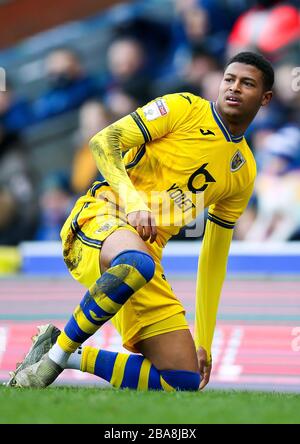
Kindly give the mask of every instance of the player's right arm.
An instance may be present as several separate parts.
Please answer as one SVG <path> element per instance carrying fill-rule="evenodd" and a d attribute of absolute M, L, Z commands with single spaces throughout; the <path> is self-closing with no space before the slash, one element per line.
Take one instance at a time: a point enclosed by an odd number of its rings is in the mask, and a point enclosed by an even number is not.
<path fill-rule="evenodd" d="M 233 233 L 234 224 L 245 209 L 252 193 L 253 189 L 253 180 L 244 191 L 226 200 L 217 203 L 209 207 L 208 217 L 198 265 L 196 296 L 195 340 L 198 356 L 200 371 L 202 378 L 200 389 L 204 388 L 209 381 L 212 362 L 211 349 L 214 333 L 219 302 L 222 288 L 226 273 L 228 255 Z"/>
<path fill-rule="evenodd" d="M 98 169 L 114 191 L 120 198 L 125 208 L 129 223 L 136 228 L 138 232 L 144 240 L 154 241 L 156 236 L 155 222 L 150 210 L 135 188 L 128 175 L 122 157 L 122 152 L 125 152 L 132 148 L 162 137 L 175 129 L 177 124 L 182 120 L 189 111 L 190 103 L 185 99 L 176 94 L 152 101 L 144 107 L 140 108 L 99 132 L 91 139 L 90 144 Z"/>

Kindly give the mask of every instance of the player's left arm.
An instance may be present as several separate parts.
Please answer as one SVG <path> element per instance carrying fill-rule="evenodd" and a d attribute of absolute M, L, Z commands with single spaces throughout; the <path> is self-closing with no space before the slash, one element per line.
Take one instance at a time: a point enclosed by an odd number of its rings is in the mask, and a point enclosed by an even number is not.
<path fill-rule="evenodd" d="M 236 221 L 243 212 L 247 205 L 253 190 L 253 182 L 243 192 L 226 200 L 217 203 L 209 207 L 208 217 L 198 265 L 196 296 L 195 341 L 198 355 L 198 359 L 202 380 L 200 385 L 200 389 L 204 388 L 209 381 L 212 365 L 211 349 L 215 327 L 218 307 L 221 292 L 226 273 L 228 255 L 233 233 L 234 226 Z"/>

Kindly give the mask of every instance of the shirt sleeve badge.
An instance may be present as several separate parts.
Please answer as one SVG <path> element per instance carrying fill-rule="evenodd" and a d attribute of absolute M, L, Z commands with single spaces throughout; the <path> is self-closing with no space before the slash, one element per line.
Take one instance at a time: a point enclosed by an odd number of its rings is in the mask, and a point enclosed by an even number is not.
<path fill-rule="evenodd" d="M 144 113 L 146 120 L 151 121 L 164 116 L 168 114 L 169 110 L 167 106 L 166 101 L 163 99 L 158 99 L 143 107 L 142 109 Z"/>

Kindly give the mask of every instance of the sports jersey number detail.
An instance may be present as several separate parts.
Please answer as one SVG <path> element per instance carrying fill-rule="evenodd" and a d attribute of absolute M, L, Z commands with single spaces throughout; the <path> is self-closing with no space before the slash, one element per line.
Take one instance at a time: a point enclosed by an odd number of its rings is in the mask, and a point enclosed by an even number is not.
<path fill-rule="evenodd" d="M 216 181 L 208 171 L 206 167 L 209 163 L 205 163 L 192 174 L 189 179 L 188 184 L 188 188 L 191 192 L 195 193 L 202 192 L 208 187 L 208 183 L 215 182 L 217 182 Z M 205 180 L 205 184 L 199 188 L 195 188 L 193 184 L 194 180 L 200 175 L 204 175 Z"/>

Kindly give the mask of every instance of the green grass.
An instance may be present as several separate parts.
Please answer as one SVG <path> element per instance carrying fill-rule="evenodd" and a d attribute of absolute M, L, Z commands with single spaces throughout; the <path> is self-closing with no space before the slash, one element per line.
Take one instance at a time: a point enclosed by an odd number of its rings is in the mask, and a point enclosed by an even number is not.
<path fill-rule="evenodd" d="M 208 390 L 204 392 L 190 393 L 140 392 L 125 390 L 103 389 L 79 387 L 56 387 L 43 390 L 33 389 L 16 389 L 0 387 L 0 424 L 72 424 L 76 423 L 105 424 L 203 424 L 215 423 L 250 424 L 263 423 L 267 424 L 286 423 L 300 423 L 300 394 L 295 394 L 227 391 Z"/>

